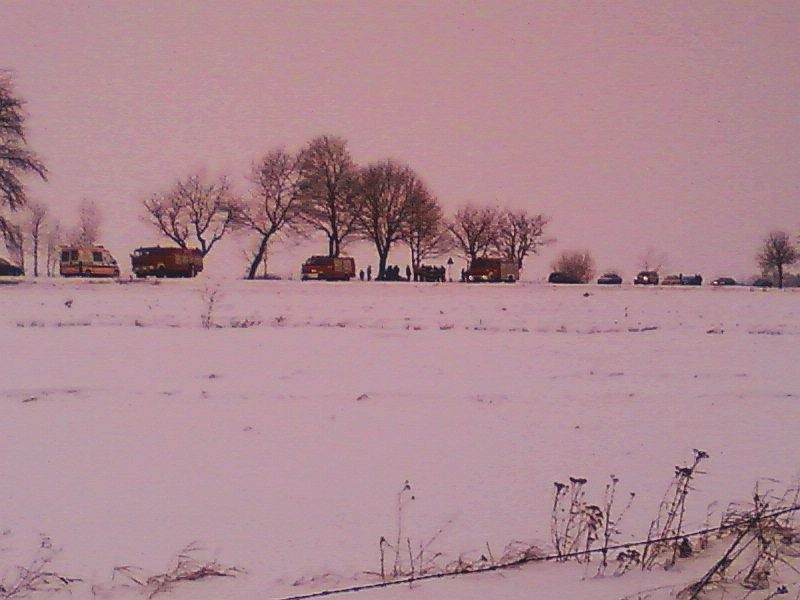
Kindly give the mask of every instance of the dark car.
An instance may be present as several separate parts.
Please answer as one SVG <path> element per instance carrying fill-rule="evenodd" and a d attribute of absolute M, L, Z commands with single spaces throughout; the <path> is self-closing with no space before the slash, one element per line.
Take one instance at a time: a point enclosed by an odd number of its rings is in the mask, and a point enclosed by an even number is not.
<path fill-rule="evenodd" d="M 548 283 L 567 284 L 577 284 L 582 283 L 576 278 L 568 274 L 561 272 L 552 272 L 548 278 Z"/>
<path fill-rule="evenodd" d="M 678 274 L 680 275 L 670 275 L 661 280 L 661 285 L 667 286 L 672 285 L 695 286 L 702 285 L 703 278 L 700 274 L 690 275 Z"/>
<path fill-rule="evenodd" d="M 20 276 L 24 275 L 24 270 L 21 268 L 11 263 L 4 259 L 0 258 L 0 276 Z"/>
<path fill-rule="evenodd" d="M 760 278 L 755 280 L 752 284 L 753 287 L 771 288 L 773 286 L 773 282 L 769 279 L 765 278 Z"/>
<path fill-rule="evenodd" d="M 622 278 L 616 273 L 604 273 L 597 281 L 598 284 L 614 285 L 618 285 L 622 283 Z"/>
<path fill-rule="evenodd" d="M 634 280 L 634 285 L 657 285 L 659 282 L 659 274 L 655 271 L 640 271 Z"/>
<path fill-rule="evenodd" d="M 738 284 L 735 279 L 728 277 L 719 277 L 711 282 L 711 286 L 733 286 Z"/>

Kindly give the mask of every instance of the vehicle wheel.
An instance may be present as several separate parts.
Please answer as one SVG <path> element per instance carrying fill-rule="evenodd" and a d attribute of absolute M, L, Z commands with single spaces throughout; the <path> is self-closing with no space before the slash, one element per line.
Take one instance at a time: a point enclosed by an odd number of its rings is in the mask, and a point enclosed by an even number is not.
<path fill-rule="evenodd" d="M 163 266 L 162 266 L 157 269 L 156 273 L 156 277 L 159 278 L 164 278 L 166 274 L 166 272 Z"/>
<path fill-rule="evenodd" d="M 507 282 L 510 283 L 514 283 L 515 281 L 515 279 L 513 275 L 509 275 L 507 279 Z"/>

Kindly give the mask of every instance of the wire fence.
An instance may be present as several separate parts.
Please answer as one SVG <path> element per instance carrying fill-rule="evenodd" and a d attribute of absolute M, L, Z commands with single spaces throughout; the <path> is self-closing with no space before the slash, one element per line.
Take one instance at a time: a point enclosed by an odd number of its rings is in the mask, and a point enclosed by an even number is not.
<path fill-rule="evenodd" d="M 460 568 L 384 580 L 381 581 L 276 598 L 273 600 L 304 600 L 342 594 L 353 593 L 415 583 L 416 582 L 491 572 L 514 568 L 537 562 L 563 561 L 573 558 L 583 558 L 595 554 L 622 551 L 657 543 L 666 543 L 706 536 L 711 534 L 738 529 L 744 526 L 752 526 L 754 522 L 780 517 L 800 510 L 800 504 L 794 504 L 789 506 L 756 514 L 716 526 L 670 536 L 617 544 L 577 551 L 565 554 L 525 555 L 510 561 L 475 566 L 467 564 Z"/>

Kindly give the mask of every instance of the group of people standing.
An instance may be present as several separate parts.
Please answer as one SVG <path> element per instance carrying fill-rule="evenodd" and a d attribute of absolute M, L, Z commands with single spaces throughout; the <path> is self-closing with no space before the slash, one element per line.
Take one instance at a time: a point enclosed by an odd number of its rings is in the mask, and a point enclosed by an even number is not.
<path fill-rule="evenodd" d="M 407 265 L 405 269 L 405 278 L 401 274 L 399 265 L 388 265 L 383 276 L 376 277 L 376 280 L 389 281 L 412 281 L 412 275 L 415 282 L 446 282 L 446 268 L 442 266 L 421 265 L 419 269 L 412 271 L 411 267 Z M 359 270 L 359 280 L 372 281 L 372 268 L 370 264 L 365 270 Z"/>
<path fill-rule="evenodd" d="M 422 266 L 414 273 L 414 281 L 433 282 L 446 282 L 446 270 L 445 266 L 420 265 Z"/>

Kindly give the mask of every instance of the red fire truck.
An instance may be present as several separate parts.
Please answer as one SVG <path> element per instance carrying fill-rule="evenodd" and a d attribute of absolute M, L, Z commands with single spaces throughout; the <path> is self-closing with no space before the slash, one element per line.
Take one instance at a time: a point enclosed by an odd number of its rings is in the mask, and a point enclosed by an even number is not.
<path fill-rule="evenodd" d="M 352 278 L 355 274 L 355 260 L 351 257 L 342 257 L 312 256 L 306 260 L 301 269 L 301 276 L 302 280 L 316 279 L 329 281 L 338 280 L 346 281 Z"/>
<path fill-rule="evenodd" d="M 507 282 L 511 283 L 516 282 L 519 278 L 519 269 L 516 261 L 499 258 L 482 257 L 472 261 L 466 273 L 466 282 Z"/>
<path fill-rule="evenodd" d="M 141 247 L 135 250 L 131 256 L 132 268 L 133 273 L 140 279 L 149 276 L 164 277 L 193 277 L 203 270 L 203 255 L 198 249 L 171 247 L 158 247 Z"/>

